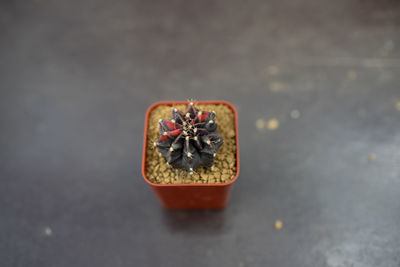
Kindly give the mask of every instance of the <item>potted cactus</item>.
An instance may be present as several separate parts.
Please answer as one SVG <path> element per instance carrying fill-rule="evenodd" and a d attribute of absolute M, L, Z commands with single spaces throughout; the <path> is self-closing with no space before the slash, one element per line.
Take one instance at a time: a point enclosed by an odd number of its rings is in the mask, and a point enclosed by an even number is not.
<path fill-rule="evenodd" d="M 188 101 L 186 102 L 158 102 L 149 107 L 146 115 L 143 154 L 142 173 L 145 180 L 157 195 L 164 207 L 174 209 L 216 209 L 225 207 L 234 183 L 238 176 L 239 170 L 238 127 L 236 110 L 232 104 L 224 101 Z"/>

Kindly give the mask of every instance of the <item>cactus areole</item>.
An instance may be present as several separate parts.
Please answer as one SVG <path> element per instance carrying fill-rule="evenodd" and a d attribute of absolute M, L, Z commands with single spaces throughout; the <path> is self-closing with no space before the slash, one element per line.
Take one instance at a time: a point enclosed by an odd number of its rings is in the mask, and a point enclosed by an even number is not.
<path fill-rule="evenodd" d="M 196 108 L 192 102 L 190 102 L 186 112 L 184 113 L 174 108 L 171 109 L 171 120 L 159 119 L 159 128 L 161 136 L 154 144 L 159 152 L 166 158 L 168 164 L 173 168 L 184 169 L 192 174 L 196 168 L 204 167 L 212 167 L 216 156 L 217 151 L 223 143 L 222 135 L 217 130 L 217 124 L 214 119 L 216 115 L 214 111 L 201 111 Z"/>

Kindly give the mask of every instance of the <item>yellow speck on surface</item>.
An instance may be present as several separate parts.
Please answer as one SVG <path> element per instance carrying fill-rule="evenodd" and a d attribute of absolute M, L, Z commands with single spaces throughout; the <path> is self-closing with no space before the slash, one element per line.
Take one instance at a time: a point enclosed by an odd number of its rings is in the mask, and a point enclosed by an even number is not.
<path fill-rule="evenodd" d="M 271 82 L 270 84 L 269 82 L 269 87 L 270 91 L 275 92 L 281 91 L 283 88 L 282 84 L 278 82 Z"/>
<path fill-rule="evenodd" d="M 370 162 L 371 161 L 375 161 L 376 159 L 376 154 L 375 153 L 371 153 L 368 158 Z"/>
<path fill-rule="evenodd" d="M 397 101 L 396 104 L 396 108 L 399 112 L 400 110 L 400 101 Z"/>
<path fill-rule="evenodd" d="M 282 229 L 283 225 L 282 221 L 278 220 L 276 220 L 274 226 L 276 230 L 278 230 Z"/>
<path fill-rule="evenodd" d="M 279 73 L 279 68 L 277 67 L 278 66 L 273 65 L 269 66 L 266 70 L 267 75 L 275 76 L 276 75 Z"/>
<path fill-rule="evenodd" d="M 262 119 L 257 119 L 256 124 L 257 129 L 261 130 L 262 129 L 265 127 L 265 121 Z"/>
<path fill-rule="evenodd" d="M 276 130 L 279 126 L 279 121 L 277 119 L 273 118 L 274 119 L 269 120 L 267 124 L 268 129 L 271 130 Z"/>
<path fill-rule="evenodd" d="M 347 73 L 347 79 L 350 80 L 356 80 L 357 78 L 357 72 L 353 70 L 349 70 Z"/>

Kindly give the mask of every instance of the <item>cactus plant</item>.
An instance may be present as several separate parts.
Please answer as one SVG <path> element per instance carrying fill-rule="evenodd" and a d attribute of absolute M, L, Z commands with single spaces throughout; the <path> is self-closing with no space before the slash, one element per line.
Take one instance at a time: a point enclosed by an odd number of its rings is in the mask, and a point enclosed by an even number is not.
<path fill-rule="evenodd" d="M 174 168 L 184 169 L 193 175 L 194 170 L 200 167 L 212 167 L 215 159 L 218 148 L 224 143 L 221 135 L 217 130 L 217 124 L 214 120 L 216 114 L 213 110 L 212 112 L 198 110 L 191 101 L 185 114 L 175 108 L 171 108 L 171 120 L 159 119 L 159 128 L 161 136 L 154 144 L 157 149 L 167 161 L 167 164 Z"/>

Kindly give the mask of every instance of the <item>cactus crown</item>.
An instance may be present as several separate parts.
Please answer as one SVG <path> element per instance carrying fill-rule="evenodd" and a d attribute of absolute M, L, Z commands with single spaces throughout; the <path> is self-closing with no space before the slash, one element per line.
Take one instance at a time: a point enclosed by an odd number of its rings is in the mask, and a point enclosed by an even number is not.
<path fill-rule="evenodd" d="M 175 108 L 171 109 L 171 120 L 159 120 L 159 128 L 161 136 L 154 144 L 158 150 L 167 160 L 168 164 L 174 168 L 185 169 L 191 174 L 196 169 L 200 167 L 209 167 L 213 165 L 217 151 L 223 142 L 221 135 L 217 130 L 217 125 L 214 120 L 216 113 L 213 111 L 199 111 L 194 105 L 191 101 L 185 114 Z"/>

